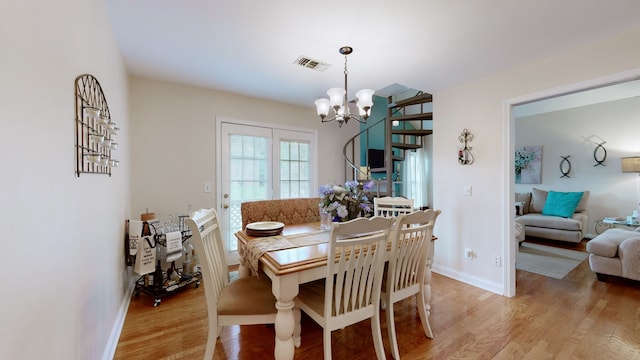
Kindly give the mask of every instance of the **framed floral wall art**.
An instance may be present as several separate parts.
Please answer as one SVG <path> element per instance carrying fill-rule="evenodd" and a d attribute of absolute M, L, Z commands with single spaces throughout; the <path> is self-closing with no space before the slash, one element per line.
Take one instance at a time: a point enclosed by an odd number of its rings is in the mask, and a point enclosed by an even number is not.
<path fill-rule="evenodd" d="M 516 147 L 515 152 L 515 184 L 541 184 L 541 156 L 542 146 L 523 146 L 521 147 Z"/>

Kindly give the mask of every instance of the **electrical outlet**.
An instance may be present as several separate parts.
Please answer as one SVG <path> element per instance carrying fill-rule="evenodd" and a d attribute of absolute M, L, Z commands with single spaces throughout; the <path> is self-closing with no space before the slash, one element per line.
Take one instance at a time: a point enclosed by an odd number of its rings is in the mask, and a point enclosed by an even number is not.
<path fill-rule="evenodd" d="M 473 250 L 469 248 L 465 248 L 464 251 L 464 258 L 468 260 L 472 260 L 473 256 Z"/>
<path fill-rule="evenodd" d="M 501 257 L 497 255 L 494 255 L 493 260 L 493 265 L 497 267 L 501 267 Z"/>
<path fill-rule="evenodd" d="M 464 186 L 463 190 L 464 196 L 471 196 L 472 194 L 472 186 L 468 185 L 469 186 Z"/>

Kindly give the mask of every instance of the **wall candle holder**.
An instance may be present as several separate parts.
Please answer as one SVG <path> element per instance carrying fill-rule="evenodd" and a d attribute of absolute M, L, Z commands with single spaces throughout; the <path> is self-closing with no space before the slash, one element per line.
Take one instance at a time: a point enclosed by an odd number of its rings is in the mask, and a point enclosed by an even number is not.
<path fill-rule="evenodd" d="M 467 143 L 473 140 L 473 135 L 465 128 L 457 139 L 464 145 L 458 148 L 458 160 L 459 164 L 464 165 L 471 165 L 474 161 L 474 156 L 471 151 L 472 148 Z"/>
<path fill-rule="evenodd" d="M 607 151 L 604 145 L 606 141 L 596 135 L 592 135 L 588 137 L 580 136 L 585 140 L 595 145 L 595 148 L 593 152 L 593 157 L 596 163 L 593 165 L 594 167 L 599 166 L 606 166 L 605 161 L 607 157 Z"/>
<path fill-rule="evenodd" d="M 566 155 L 568 156 L 561 156 L 562 160 L 561 160 L 559 165 L 559 169 L 562 175 L 560 178 L 570 178 L 569 174 L 571 171 L 571 163 L 569 160 L 570 155 Z"/>
<path fill-rule="evenodd" d="M 605 141 L 602 142 L 598 144 L 597 144 L 595 150 L 594 148 L 593 156 L 596 163 L 594 167 L 601 165 L 601 166 L 605 166 L 604 161 L 606 160 L 607 154 L 606 148 L 603 145 L 607 142 Z"/>
<path fill-rule="evenodd" d="M 81 173 L 94 173 L 111 175 L 111 168 L 119 166 L 119 161 L 112 158 L 112 151 L 117 149 L 118 144 L 114 141 L 113 137 L 118 134 L 119 130 L 115 123 L 111 121 L 108 105 L 100 85 L 96 78 L 88 74 L 82 74 L 75 79 L 75 135 L 76 158 L 76 174 L 79 178 Z"/>

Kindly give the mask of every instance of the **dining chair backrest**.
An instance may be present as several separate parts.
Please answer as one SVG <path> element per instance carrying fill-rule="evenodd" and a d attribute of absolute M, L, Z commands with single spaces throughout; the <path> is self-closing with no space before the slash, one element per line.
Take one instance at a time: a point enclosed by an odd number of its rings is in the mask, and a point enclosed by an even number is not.
<path fill-rule="evenodd" d="M 320 221 L 319 209 L 318 206 L 321 200 L 318 196 L 311 198 L 302 198 L 280 199 L 252 201 L 241 203 L 241 207 L 242 229 L 245 229 L 247 224 L 254 222 L 267 221 L 276 221 L 284 223 L 286 225 L 310 223 Z"/>
<path fill-rule="evenodd" d="M 185 219 L 185 222 L 192 232 L 192 236 L 189 240 L 194 247 L 199 259 L 200 269 L 205 286 L 205 294 L 208 299 L 216 299 L 212 302 L 214 306 L 221 293 L 229 281 L 228 274 L 228 270 L 219 222 L 215 209 L 201 209 L 193 213 L 191 218 Z"/>
<path fill-rule="evenodd" d="M 333 223 L 329 248 L 329 257 L 334 256 L 336 261 L 329 261 L 325 287 L 325 319 L 346 325 L 371 317 L 374 311 L 378 310 L 387 243 L 393 219 L 380 217 L 358 218 L 344 223 Z"/>
<path fill-rule="evenodd" d="M 400 360 L 395 329 L 393 304 L 397 302 L 417 294 L 416 302 L 425 335 L 429 337 L 433 336 L 430 328 L 426 306 L 424 302 L 425 278 L 429 251 L 432 244 L 433 230 L 437 218 L 441 212 L 440 210 L 425 210 L 399 215 L 394 225 L 394 232 L 391 243 L 391 253 L 389 257 L 388 269 L 382 299 L 386 304 L 387 326 L 393 359 Z"/>
<path fill-rule="evenodd" d="M 396 217 L 401 214 L 404 214 L 413 212 L 414 203 L 413 199 L 410 199 L 402 197 L 390 197 L 378 197 L 374 198 L 374 215 L 377 216 L 392 217 Z"/>
<path fill-rule="evenodd" d="M 423 211 L 417 211 L 407 214 L 402 214 L 396 219 L 395 226 L 394 235 L 392 239 L 392 249 L 389 262 L 387 281 L 385 291 L 397 294 L 413 287 L 415 288 L 422 285 L 424 278 L 424 274 L 427 257 L 428 252 L 432 242 L 433 230 L 437 216 L 440 214 L 440 210 L 425 210 Z"/>

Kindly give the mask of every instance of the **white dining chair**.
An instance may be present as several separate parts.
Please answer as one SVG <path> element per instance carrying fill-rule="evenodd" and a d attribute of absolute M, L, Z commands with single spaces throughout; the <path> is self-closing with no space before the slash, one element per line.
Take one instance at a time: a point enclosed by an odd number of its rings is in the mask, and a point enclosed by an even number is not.
<path fill-rule="evenodd" d="M 424 288 L 427 259 L 432 242 L 433 230 L 436 219 L 442 211 L 438 210 L 425 210 L 423 211 L 416 211 L 409 214 L 400 214 L 395 223 L 391 241 L 391 252 L 388 263 L 388 267 L 381 297 L 386 306 L 386 319 L 392 357 L 396 360 L 400 359 L 395 328 L 394 313 L 394 304 L 399 301 L 416 295 L 416 304 L 425 335 L 430 338 L 434 337 L 429 323 L 427 306 L 424 301 Z"/>
<path fill-rule="evenodd" d="M 374 216 L 392 217 L 396 217 L 400 214 L 406 213 L 410 213 L 414 211 L 414 200 L 402 197 L 378 197 L 374 198 Z"/>
<path fill-rule="evenodd" d="M 302 285 L 295 300 L 297 306 L 323 328 L 324 360 L 331 360 L 331 332 L 370 318 L 374 346 L 378 360 L 385 359 L 384 349 L 381 332 L 379 303 L 388 238 L 393 219 L 381 217 L 359 218 L 345 222 L 332 224 L 328 255 L 328 263 L 325 279 Z"/>
<path fill-rule="evenodd" d="M 195 212 L 192 217 L 184 220 L 192 232 L 191 241 L 199 258 L 207 305 L 209 325 L 208 335 L 204 359 L 209 360 L 213 358 L 217 338 L 223 326 L 232 325 L 267 324 L 275 323 L 276 308 L 275 306 L 276 300 L 272 292 L 272 285 L 268 277 L 264 276 L 257 277 L 253 276 L 245 277 L 229 282 L 228 266 L 225 257 L 225 252 L 217 215 L 215 209 L 202 209 Z"/>

